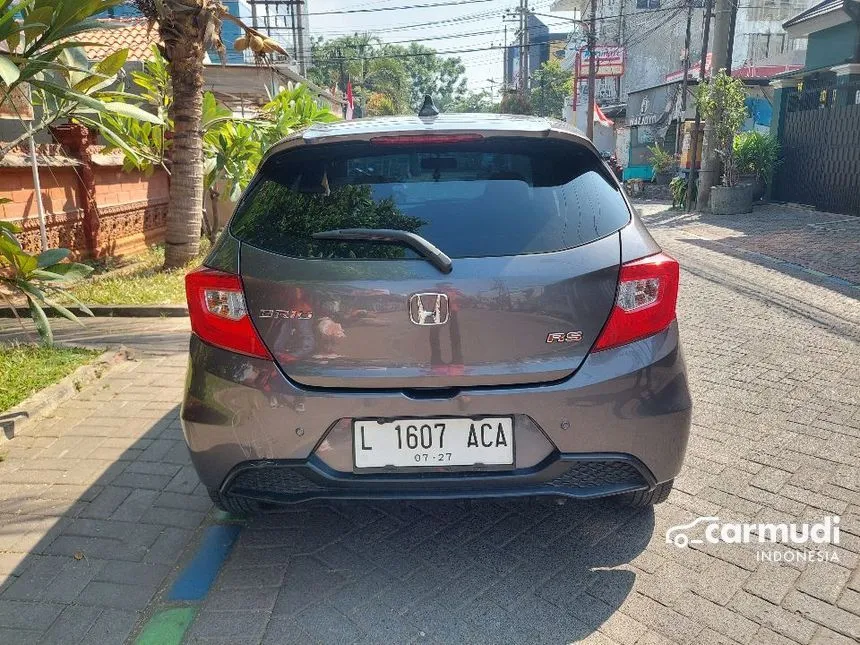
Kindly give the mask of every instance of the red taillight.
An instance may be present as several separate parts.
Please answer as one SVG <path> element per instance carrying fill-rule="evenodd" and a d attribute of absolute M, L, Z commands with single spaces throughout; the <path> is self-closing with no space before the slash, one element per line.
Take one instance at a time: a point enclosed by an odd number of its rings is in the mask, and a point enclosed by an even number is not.
<path fill-rule="evenodd" d="M 675 319 L 679 277 L 679 266 L 677 261 L 662 253 L 654 255 L 621 265 L 616 300 L 607 322 L 594 347 L 594 351 L 604 350 L 626 344 L 662 331 Z"/>
<path fill-rule="evenodd" d="M 472 142 L 484 139 L 482 135 L 475 133 L 464 133 L 462 134 L 432 134 L 410 135 L 396 135 L 380 136 L 371 138 L 370 143 L 374 145 L 387 145 L 391 146 L 404 145 L 427 145 L 461 143 Z"/>
<path fill-rule="evenodd" d="M 188 273 L 185 279 L 187 300 L 192 331 L 205 342 L 232 351 L 255 357 L 269 359 L 271 355 L 260 339 L 248 315 L 240 276 L 202 267 Z"/>

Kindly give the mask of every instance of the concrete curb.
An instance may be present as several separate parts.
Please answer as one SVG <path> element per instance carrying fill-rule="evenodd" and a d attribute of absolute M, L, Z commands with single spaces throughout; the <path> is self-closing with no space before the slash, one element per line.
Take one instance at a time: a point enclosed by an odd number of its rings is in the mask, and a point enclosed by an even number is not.
<path fill-rule="evenodd" d="M 90 305 L 89 307 L 95 317 L 140 317 L 144 318 L 153 317 L 188 317 L 188 310 L 186 305 Z M 10 307 L 0 307 L 0 318 L 15 318 L 13 311 Z M 29 307 L 19 306 L 15 308 L 19 316 L 26 318 L 30 317 Z M 77 306 L 67 306 L 69 310 L 76 315 L 85 318 L 89 317 Z M 46 314 L 50 317 L 61 317 L 56 312 L 49 308 L 45 308 Z"/>
<path fill-rule="evenodd" d="M 36 421 L 54 412 L 60 405 L 74 396 L 84 387 L 98 380 L 118 365 L 134 358 L 134 352 L 123 347 L 105 352 L 92 363 L 80 367 L 56 383 L 37 392 L 14 407 L 0 414 L 0 445 L 21 434 Z"/>

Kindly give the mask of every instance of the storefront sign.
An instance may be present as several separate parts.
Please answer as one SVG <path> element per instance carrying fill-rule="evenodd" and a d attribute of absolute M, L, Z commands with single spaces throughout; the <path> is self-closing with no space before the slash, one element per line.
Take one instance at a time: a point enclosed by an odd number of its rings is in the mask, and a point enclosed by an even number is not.
<path fill-rule="evenodd" d="M 630 117 L 628 122 L 630 126 L 645 126 L 658 124 L 664 115 L 662 114 L 655 114 L 642 114 Z"/>
<path fill-rule="evenodd" d="M 624 73 L 624 60 L 625 48 L 620 46 L 595 46 L 596 77 L 622 76 Z M 587 48 L 583 48 L 580 52 L 578 59 L 578 76 L 588 76 L 590 53 Z"/>

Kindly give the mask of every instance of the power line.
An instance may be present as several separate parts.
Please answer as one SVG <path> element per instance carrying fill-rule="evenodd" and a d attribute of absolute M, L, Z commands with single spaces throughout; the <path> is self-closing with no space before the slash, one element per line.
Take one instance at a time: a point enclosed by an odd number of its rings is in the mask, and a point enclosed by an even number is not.
<path fill-rule="evenodd" d="M 308 12 L 302 15 L 315 16 L 352 14 L 361 13 L 372 13 L 401 10 L 416 9 L 430 9 L 445 6 L 453 6 L 483 3 L 497 1 L 495 0 L 450 0 L 443 2 L 422 4 L 406 5 L 391 7 L 385 7 L 354 9 L 347 9 L 317 12 Z M 272 14 L 263 14 L 264 17 Z"/>

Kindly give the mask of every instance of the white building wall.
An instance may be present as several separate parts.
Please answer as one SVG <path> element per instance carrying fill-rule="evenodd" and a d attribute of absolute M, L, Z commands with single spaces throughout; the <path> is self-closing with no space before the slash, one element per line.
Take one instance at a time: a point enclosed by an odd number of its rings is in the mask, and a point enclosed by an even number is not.
<path fill-rule="evenodd" d="M 626 47 L 625 73 L 620 82 L 620 101 L 625 101 L 628 93 L 657 85 L 665 81 L 666 75 L 681 68 L 685 36 L 687 10 L 675 0 L 597 0 L 598 44 L 620 44 Z M 785 49 L 802 47 L 804 43 L 791 41 L 780 27 L 785 20 L 815 4 L 817 0 L 770 0 L 771 4 L 754 7 L 743 7 L 739 9 L 736 27 L 732 66 L 736 68 L 746 63 L 758 62 Z M 702 8 L 694 8 L 691 23 L 691 62 L 695 66 L 701 58 L 704 12 Z M 588 20 L 589 0 L 558 0 L 552 7 L 553 11 L 581 11 L 584 19 Z M 597 96 L 600 102 L 613 102 L 615 92 L 614 81 L 608 79 L 598 83 Z M 565 60 L 566 67 L 573 68 L 573 56 Z"/>

